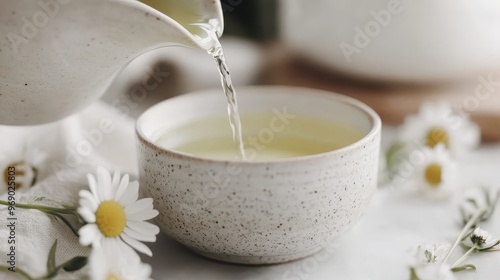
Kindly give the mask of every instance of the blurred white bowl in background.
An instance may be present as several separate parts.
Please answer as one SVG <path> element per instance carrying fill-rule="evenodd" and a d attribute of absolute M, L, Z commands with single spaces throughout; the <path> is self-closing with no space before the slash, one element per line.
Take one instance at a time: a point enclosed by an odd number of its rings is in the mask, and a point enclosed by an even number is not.
<path fill-rule="evenodd" d="M 425 83 L 452 80 L 473 76 L 477 73 L 500 67 L 500 1 L 494 0 L 445 0 L 441 1 L 425 0 L 318 0 L 314 1 L 292 0 L 281 0 L 281 37 L 288 47 L 301 56 L 325 67 L 351 75 L 372 79 L 379 79 L 391 81 Z"/>

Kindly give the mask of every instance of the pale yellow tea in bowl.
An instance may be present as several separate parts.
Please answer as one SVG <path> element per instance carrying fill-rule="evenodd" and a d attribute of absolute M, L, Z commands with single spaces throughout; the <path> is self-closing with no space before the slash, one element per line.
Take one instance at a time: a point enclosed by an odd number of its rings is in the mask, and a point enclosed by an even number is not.
<path fill-rule="evenodd" d="M 344 147 L 357 141 L 363 137 L 362 132 L 354 127 L 339 122 L 306 115 L 285 113 L 276 110 L 272 113 L 246 114 L 240 116 L 243 129 L 243 140 L 247 160 L 297 157 L 324 153 Z M 221 115 L 196 120 L 184 125 L 167 130 L 156 142 L 161 147 L 204 157 L 222 159 L 235 159 L 239 158 L 232 136 L 232 132 L 228 124 L 227 116 Z"/>

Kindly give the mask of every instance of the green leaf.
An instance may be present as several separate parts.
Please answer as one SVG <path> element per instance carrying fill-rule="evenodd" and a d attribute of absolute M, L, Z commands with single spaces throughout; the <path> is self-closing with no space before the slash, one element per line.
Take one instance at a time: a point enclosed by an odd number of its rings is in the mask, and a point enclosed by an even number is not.
<path fill-rule="evenodd" d="M 63 269 L 68 272 L 76 271 L 82 268 L 87 264 L 89 258 L 81 256 L 76 256 L 78 257 L 75 257 L 63 264 Z"/>
<path fill-rule="evenodd" d="M 498 241 L 493 245 L 486 248 L 478 249 L 478 251 L 483 252 L 485 252 L 496 251 L 495 247 L 499 245 L 500 245 L 500 240 Z"/>
<path fill-rule="evenodd" d="M 479 252 L 500 252 L 500 248 L 491 248 L 489 249 L 482 250 Z"/>
<path fill-rule="evenodd" d="M 38 197 L 33 200 L 29 203 L 27 204 L 29 205 L 33 204 L 42 200 L 46 198 L 46 197 L 41 196 L 43 197 Z"/>
<path fill-rule="evenodd" d="M 64 204 L 61 206 L 65 209 L 71 209 L 69 210 L 77 209 L 77 207 L 73 205 L 70 205 Z"/>
<path fill-rule="evenodd" d="M 476 271 L 477 269 L 474 265 L 470 264 L 467 264 L 462 266 L 451 268 L 452 272 L 458 272 L 466 270 L 471 270 Z"/>
<path fill-rule="evenodd" d="M 412 266 L 411 271 L 410 280 L 419 280 L 419 279 L 414 268 Z"/>
<path fill-rule="evenodd" d="M 51 248 L 48 256 L 47 265 L 47 269 L 48 273 L 50 273 L 54 271 L 56 267 L 56 262 L 55 258 L 57 246 L 57 239 L 56 239 Z"/>

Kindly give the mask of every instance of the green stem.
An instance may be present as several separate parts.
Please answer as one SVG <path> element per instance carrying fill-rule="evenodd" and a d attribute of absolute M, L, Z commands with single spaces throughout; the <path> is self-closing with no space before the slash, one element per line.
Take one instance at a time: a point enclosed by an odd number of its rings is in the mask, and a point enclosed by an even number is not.
<path fill-rule="evenodd" d="M 476 249 L 478 248 L 475 245 L 472 247 L 459 259 L 451 266 L 452 269 L 459 265 L 462 262 Z"/>
<path fill-rule="evenodd" d="M 71 224 L 63 215 L 72 215 L 76 217 L 79 223 L 84 224 L 83 220 L 77 212 L 77 207 L 59 208 L 40 205 L 26 204 L 17 203 L 14 205 L 10 205 L 8 202 L 0 200 L 0 205 L 12 206 L 24 209 L 30 209 L 37 210 L 46 214 L 56 216 L 54 217 L 58 218 L 69 227 L 72 232 L 77 236 L 79 236 L 77 231 Z"/>
<path fill-rule="evenodd" d="M 76 207 L 66 208 L 59 208 L 46 206 L 29 204 L 16 203 L 15 205 L 11 205 L 6 201 L 0 200 L 0 205 L 13 206 L 24 209 L 33 209 L 38 210 L 42 212 L 47 212 L 47 211 L 59 213 L 61 214 L 65 214 L 78 215 L 76 211 L 77 209 Z"/>
<path fill-rule="evenodd" d="M 446 263 L 448 259 L 449 259 L 453 252 L 463 239 L 466 234 L 470 231 L 473 226 L 477 221 L 484 213 L 486 209 L 482 208 L 481 208 L 476 211 L 476 212 L 470 219 L 464 227 L 463 229 L 457 238 L 454 244 L 443 261 L 443 263 Z"/>

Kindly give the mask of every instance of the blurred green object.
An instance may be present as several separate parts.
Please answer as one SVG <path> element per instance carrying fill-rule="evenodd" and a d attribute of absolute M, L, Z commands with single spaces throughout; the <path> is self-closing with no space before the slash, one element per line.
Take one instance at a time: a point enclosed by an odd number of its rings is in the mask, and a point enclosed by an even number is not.
<path fill-rule="evenodd" d="M 275 39 L 277 35 L 277 19 L 278 5 L 277 0 L 221 0 L 221 3 L 224 14 L 225 22 L 225 28 L 224 35 L 226 36 L 231 35 L 240 36 L 259 41 L 266 41 Z M 162 0 L 139 0 L 142 2 L 168 15 L 168 12 L 162 6 Z"/>

